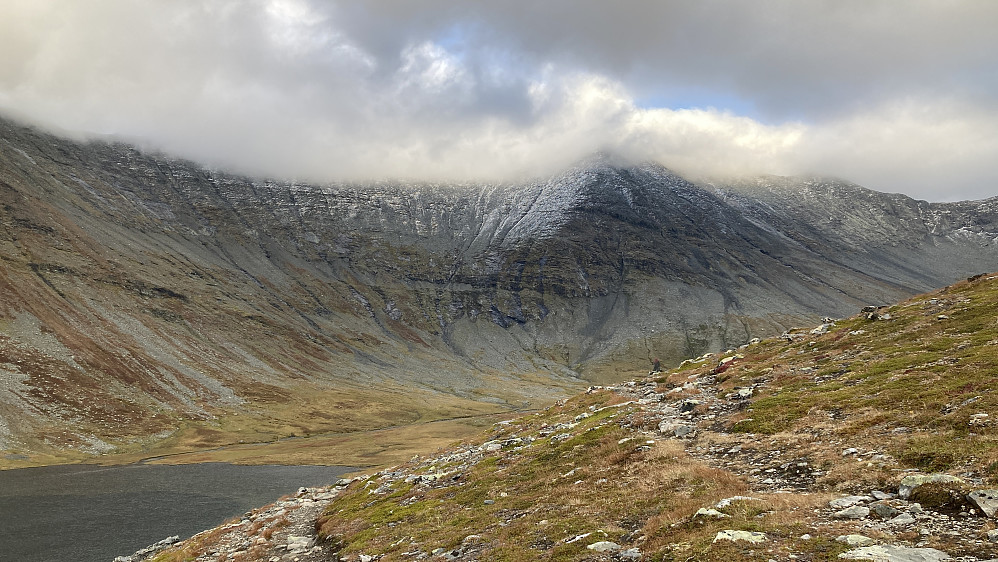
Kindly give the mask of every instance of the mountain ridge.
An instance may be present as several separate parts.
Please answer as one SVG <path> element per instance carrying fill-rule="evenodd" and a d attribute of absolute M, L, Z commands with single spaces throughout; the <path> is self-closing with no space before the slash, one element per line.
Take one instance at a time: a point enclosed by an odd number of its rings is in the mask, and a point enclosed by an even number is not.
<path fill-rule="evenodd" d="M 790 191 L 752 198 L 736 186 L 699 185 L 653 163 L 622 167 L 603 154 L 555 176 L 521 184 L 460 185 L 379 183 L 315 185 L 238 177 L 112 143 L 75 143 L 3 120 L 0 124 L 0 186 L 2 197 L 5 370 L 10 389 L 0 401 L 8 428 L 0 432 L 0 447 L 14 455 L 95 453 L 148 447 L 150 435 L 182 435 L 200 423 L 212 431 L 192 447 L 234 442 L 242 430 L 225 428 L 240 411 L 270 428 L 258 438 L 342 429 L 364 420 L 345 417 L 323 422 L 324 409 L 349 402 L 354 392 L 389 412 L 396 406 L 388 387 L 418 388 L 435 406 L 425 415 L 446 417 L 451 406 L 484 413 L 542 403 L 590 381 L 610 380 L 645 370 L 655 356 L 670 364 L 827 316 L 843 316 L 865 304 L 891 301 L 985 269 L 998 269 L 998 217 L 995 200 L 936 205 L 849 187 L 864 200 L 865 210 L 832 192 L 846 184 L 817 179 L 827 195 L 811 205 L 799 204 Z M 295 416 L 290 408 L 307 392 L 338 397 Z"/>

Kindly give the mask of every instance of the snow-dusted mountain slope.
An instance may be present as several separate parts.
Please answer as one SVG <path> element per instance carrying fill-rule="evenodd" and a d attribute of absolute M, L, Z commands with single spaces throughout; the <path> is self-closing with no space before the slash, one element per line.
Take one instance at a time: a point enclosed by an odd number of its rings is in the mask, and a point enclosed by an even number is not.
<path fill-rule="evenodd" d="M 647 369 L 656 355 L 666 363 L 737 344 L 824 316 L 843 316 L 863 305 L 888 302 L 983 271 L 998 270 L 998 200 L 935 205 L 827 179 L 767 178 L 724 185 L 693 183 L 655 164 L 627 165 L 600 154 L 557 176 L 517 185 L 450 185 L 388 183 L 319 185 L 242 178 L 121 145 L 71 142 L 5 121 L 0 123 L 0 295 L 0 415 L 0 449 L 13 447 L 28 433 L 59 447 L 58 431 L 81 426 L 64 444 L 98 450 L 132 432 L 148 434 L 170 430 L 178 416 L 211 417 L 246 408 L 262 396 L 285 395 L 302 383 L 321 388 L 414 388 L 514 406 L 559 392 L 523 375 L 539 373 L 563 386 L 580 377 L 596 380 Z"/>

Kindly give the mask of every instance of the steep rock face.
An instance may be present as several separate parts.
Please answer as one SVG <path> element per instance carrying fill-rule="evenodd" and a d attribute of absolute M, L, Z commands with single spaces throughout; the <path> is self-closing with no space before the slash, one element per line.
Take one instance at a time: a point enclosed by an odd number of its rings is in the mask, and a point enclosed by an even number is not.
<path fill-rule="evenodd" d="M 401 385 L 516 406 L 552 395 L 579 375 L 597 380 L 647 368 L 656 355 L 666 363 L 746 341 L 823 315 L 842 316 L 864 304 L 886 302 L 998 266 L 996 201 L 930 204 L 834 181 L 768 178 L 726 186 L 694 184 L 657 165 L 625 165 L 599 155 L 555 177 L 521 185 L 352 184 L 316 185 L 240 178 L 120 145 L 72 142 L 0 121 L 1 288 L 0 327 L 0 449 L 18 443 L 19 435 L 36 434 L 49 444 L 102 450 L 106 441 L 169 431 L 178 416 L 207 418 L 263 400 L 292 400 L 297 388 L 365 388 Z M 557 385 L 518 378 L 540 372 Z"/>

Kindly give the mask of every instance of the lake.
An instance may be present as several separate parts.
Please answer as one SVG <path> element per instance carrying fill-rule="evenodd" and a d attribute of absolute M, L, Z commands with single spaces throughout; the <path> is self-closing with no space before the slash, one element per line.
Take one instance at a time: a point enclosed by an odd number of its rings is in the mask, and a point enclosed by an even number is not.
<path fill-rule="evenodd" d="M 218 463 L 173 466 L 140 464 L 120 466 L 68 465 L 0 471 L 0 560 L 31 562 L 73 561 L 78 562 L 110 562 L 117 556 L 127 555 L 169 536 L 176 535 L 185 538 L 295 491 L 299 488 L 332 484 L 343 474 L 358 470 L 350 467 L 302 466 L 242 466 Z"/>

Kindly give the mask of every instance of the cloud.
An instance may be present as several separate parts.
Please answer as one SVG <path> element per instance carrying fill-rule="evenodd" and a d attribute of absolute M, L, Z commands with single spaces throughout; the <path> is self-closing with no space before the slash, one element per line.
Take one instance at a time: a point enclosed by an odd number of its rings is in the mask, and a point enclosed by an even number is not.
<path fill-rule="evenodd" d="M 787 160 L 793 160 L 795 171 L 814 171 L 843 170 L 839 173 L 862 185 L 878 186 L 883 190 L 902 192 L 914 197 L 931 200 L 979 199 L 998 195 L 998 170 L 994 164 L 998 151 L 998 107 L 968 105 L 962 100 L 933 99 L 928 101 L 910 99 L 893 102 L 814 127 L 795 152 L 787 155 Z"/>
<path fill-rule="evenodd" d="M 609 149 L 695 174 L 812 173 L 842 176 L 873 188 L 933 199 L 994 196 L 998 177 L 998 75 L 994 71 L 996 3 L 915 1 L 906 3 L 857 1 L 664 2 L 569 0 L 521 2 L 238 0 L 137 3 L 126 0 L 7 0 L 0 33 L 0 110 L 81 134 L 113 135 L 212 165 L 251 173 L 319 180 L 395 177 L 426 179 L 492 179 L 552 172 L 596 150 Z"/>

